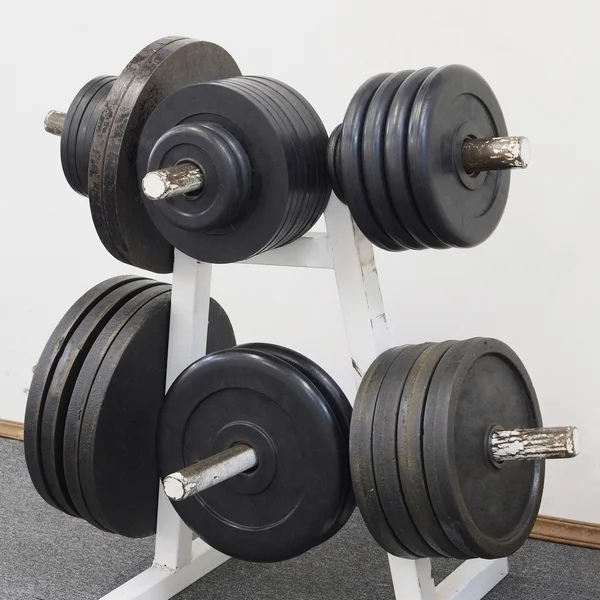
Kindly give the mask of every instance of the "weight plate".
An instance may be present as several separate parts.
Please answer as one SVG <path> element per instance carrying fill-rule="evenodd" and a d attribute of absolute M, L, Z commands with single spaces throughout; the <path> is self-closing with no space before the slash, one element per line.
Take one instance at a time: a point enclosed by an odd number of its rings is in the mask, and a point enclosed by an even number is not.
<path fill-rule="evenodd" d="M 385 73 L 374 76 L 361 85 L 351 100 L 344 117 L 340 141 L 340 157 L 341 171 L 339 175 L 346 202 L 360 230 L 372 243 L 386 250 L 394 250 L 397 245 L 376 221 L 366 192 L 363 171 L 362 146 L 364 121 L 370 101 L 379 87 L 391 73 Z"/>
<path fill-rule="evenodd" d="M 79 515 L 98 528 L 107 529 L 92 512 L 83 495 L 80 484 L 79 458 L 80 448 L 87 440 L 82 441 L 80 429 L 88 401 L 89 392 L 101 361 L 124 324 L 130 319 L 146 304 L 169 290 L 169 285 L 154 282 L 153 286 L 139 287 L 117 304 L 111 299 L 110 315 L 104 319 L 100 327 L 91 341 L 78 369 L 71 374 L 72 382 L 67 399 L 67 404 L 62 426 L 63 434 L 57 442 L 61 444 L 62 474 L 71 501 Z M 148 380 L 154 383 L 155 379 L 149 376 Z M 110 296 L 106 298 L 108 306 Z M 110 475 L 116 478 L 116 473 Z"/>
<path fill-rule="evenodd" d="M 286 223 L 295 201 L 293 194 L 301 182 L 295 163 L 295 148 L 270 109 L 247 90 L 239 86 L 237 78 L 229 80 L 190 86 L 173 94 L 164 100 L 149 118 L 142 134 L 138 155 L 138 168 L 140 180 L 148 171 L 164 166 L 163 158 L 152 154 L 155 144 L 166 131 L 182 121 L 191 122 L 209 120 L 220 125 L 233 134 L 245 150 L 252 169 L 252 192 L 243 214 L 229 227 L 210 232 L 188 231 L 174 226 L 167 215 L 174 210 L 184 210 L 183 198 L 160 202 L 145 200 L 146 206 L 157 227 L 174 246 L 193 258 L 213 263 L 227 263 L 247 259 L 273 246 Z"/>
<path fill-rule="evenodd" d="M 226 51 L 212 43 L 172 37 L 159 40 L 146 47 L 132 60 L 114 83 L 98 123 L 91 150 L 88 176 L 90 207 L 97 232 L 108 251 L 118 259 L 155 272 L 172 272 L 172 246 L 164 240 L 151 221 L 143 204 L 137 176 L 136 160 L 138 149 L 138 141 L 147 117 L 163 99 L 175 91 L 192 84 L 236 76 L 240 73 L 236 63 Z"/>
<path fill-rule="evenodd" d="M 283 245 L 291 238 L 294 230 L 297 226 L 302 208 L 302 195 L 306 185 L 306 174 L 304 153 L 300 147 L 300 140 L 293 125 L 283 109 L 268 91 L 245 77 L 233 79 L 230 84 L 237 89 L 242 90 L 256 101 L 264 106 L 273 120 L 277 123 L 283 138 L 287 140 L 289 155 L 289 162 L 297 180 L 297 189 L 291 191 L 289 204 L 287 213 L 272 241 L 263 251 Z"/>
<path fill-rule="evenodd" d="M 378 357 L 369 368 L 363 378 L 356 397 L 351 424 L 349 449 L 351 474 L 358 507 L 369 531 L 380 546 L 390 554 L 405 558 L 414 559 L 419 557 L 408 550 L 395 534 L 391 527 L 381 504 L 376 484 L 373 461 L 373 426 L 378 394 L 382 381 L 395 359 L 406 347 L 401 347 L 388 350 Z"/>
<path fill-rule="evenodd" d="M 314 200 L 310 195 L 313 189 L 311 183 L 315 176 L 316 167 L 313 163 L 312 158 L 313 154 L 309 145 L 310 135 L 298 111 L 298 107 L 291 101 L 291 97 L 285 93 L 286 89 L 280 82 L 273 80 L 267 80 L 257 77 L 244 77 L 246 83 L 263 91 L 274 104 L 279 112 L 287 121 L 292 131 L 292 135 L 296 141 L 298 168 L 302 176 L 302 186 L 299 191 L 299 200 L 292 227 L 288 227 L 287 237 L 277 245 L 284 245 L 298 238 L 305 230 L 314 209 Z"/>
<path fill-rule="evenodd" d="M 344 441 L 344 447 L 348 449 L 349 439 L 349 432 L 352 414 L 352 408 L 345 394 L 328 373 L 311 360 L 299 353 L 287 348 L 267 343 L 253 343 L 243 345 L 238 347 L 267 353 L 286 361 L 307 377 L 315 385 L 329 405 L 334 414 Z M 356 507 L 356 502 L 351 482 L 348 454 L 346 450 L 345 464 L 346 480 L 345 491 L 340 500 L 340 511 L 330 530 L 326 534 L 325 541 L 334 535 L 343 527 Z"/>
<path fill-rule="evenodd" d="M 390 75 L 379 87 L 370 101 L 364 120 L 362 140 L 362 166 L 366 192 L 375 218 L 379 225 L 395 242 L 395 250 L 416 249 L 422 249 L 423 245 L 417 242 L 407 230 L 397 216 L 392 205 L 389 195 L 385 167 L 385 139 L 386 123 L 390 107 L 395 94 L 404 81 L 411 75 L 412 71 L 402 71 Z"/>
<path fill-rule="evenodd" d="M 510 348 L 496 339 L 476 338 L 455 344 L 442 358 L 431 381 L 425 408 L 423 450 L 427 484 L 435 511 L 444 530 L 455 545 L 465 547 L 479 557 L 489 559 L 510 555 L 523 545 L 531 532 L 541 501 L 544 477 L 544 461 L 506 462 L 499 469 L 488 456 L 490 429 L 496 425 L 509 429 L 542 427 L 542 422 L 537 399 L 530 379 L 521 361 Z"/>
<path fill-rule="evenodd" d="M 47 393 L 58 362 L 73 333 L 92 308 L 103 298 L 122 285 L 142 278 L 132 276 L 122 276 L 109 279 L 95 286 L 78 299 L 68 310 L 50 336 L 35 367 L 27 398 L 24 423 L 24 449 L 26 462 L 30 477 L 35 488 L 40 495 L 48 504 L 60 509 L 58 504 L 51 494 L 43 472 L 40 442 L 42 418 Z"/>
<path fill-rule="evenodd" d="M 385 167 L 389 191 L 391 200 L 400 221 L 412 236 L 411 243 L 431 248 L 448 248 L 447 244 L 442 243 L 432 232 L 423 218 L 419 210 L 419 190 L 410 179 L 409 172 L 408 156 L 411 150 L 407 143 L 411 111 L 416 96 L 423 82 L 434 69 L 429 67 L 414 72 L 400 85 L 392 101 L 388 114 L 385 135 Z"/>
<path fill-rule="evenodd" d="M 449 245 L 460 247 L 472 247 L 486 240 L 498 225 L 506 205 L 510 182 L 510 170 L 490 171 L 472 178 L 466 173 L 462 164 L 462 143 L 468 137 L 487 138 L 507 135 L 507 129 L 499 103 L 486 81 L 474 71 L 461 65 L 451 65 L 438 69 L 429 76 L 419 90 L 414 102 L 408 130 L 408 162 L 413 190 L 417 190 L 419 209 L 432 231 Z"/>
<path fill-rule="evenodd" d="M 74 191 L 83 195 L 87 195 L 87 169 L 89 158 L 89 144 L 87 148 L 83 147 L 90 120 L 95 111 L 99 100 L 102 103 L 115 78 L 107 76 L 100 76 L 87 83 L 77 94 L 71 104 L 66 114 L 61 135 L 61 162 L 65 178 Z"/>
<path fill-rule="evenodd" d="M 156 423 L 164 397 L 170 306 L 170 286 L 161 286 L 159 294 L 151 298 L 141 298 L 135 310 L 122 310 L 115 315 L 89 354 L 77 383 L 85 404 L 75 434 L 77 442 L 71 468 L 75 467 L 78 497 L 86 506 L 91 517 L 103 528 L 127 537 L 142 537 L 154 533 L 156 526 L 158 469 L 156 459 Z M 229 318 L 221 306 L 211 298 L 210 302 L 207 347 L 208 353 L 235 346 L 235 338 Z"/>
<path fill-rule="evenodd" d="M 52 497 L 64 512 L 77 516 L 77 512 L 74 507 L 66 486 L 63 465 L 63 439 L 65 420 L 73 388 L 80 368 L 90 348 L 106 323 L 121 305 L 144 288 L 156 284 L 147 278 L 126 283 L 111 292 L 97 303 L 87 314 L 72 334 L 56 362 L 55 368 L 47 389 L 41 419 L 39 444 L 44 477 Z"/>
<path fill-rule="evenodd" d="M 382 381 L 377 397 L 373 423 L 373 464 L 379 498 L 388 522 L 399 540 L 412 554 L 423 557 L 440 556 L 424 540 L 412 518 L 407 506 L 401 483 L 396 450 L 397 438 L 397 428 L 402 425 L 398 420 L 400 402 L 409 372 L 415 362 L 431 344 L 423 344 L 416 346 L 407 346 L 396 357 Z M 408 460 L 415 460 L 411 455 Z"/>
<path fill-rule="evenodd" d="M 327 172 L 326 160 L 327 136 L 325 126 L 314 108 L 296 89 L 274 79 L 262 77 L 260 81 L 267 85 L 275 86 L 282 95 L 289 99 L 290 103 L 300 116 L 308 133 L 307 143 L 309 154 L 312 159 L 312 163 L 307 173 L 313 176 L 308 187 L 309 192 L 314 195 L 314 199 L 311 203 L 313 210 L 309 217 L 309 221 L 304 225 L 299 235 L 303 235 L 312 228 L 324 212 L 331 194 L 331 186 Z"/>
<path fill-rule="evenodd" d="M 159 464 L 162 477 L 225 449 L 237 442 L 250 444 L 259 455 L 259 464 L 253 471 L 235 477 L 201 493 L 172 505 L 183 520 L 206 542 L 225 554 L 245 560 L 264 562 L 285 560 L 299 555 L 321 542 L 339 514 L 340 498 L 344 492 L 344 473 L 347 450 L 334 413 L 315 385 L 288 362 L 266 353 L 236 348 L 204 357 L 186 369 L 169 389 L 159 422 Z"/>
<path fill-rule="evenodd" d="M 432 550 L 427 556 L 445 556 L 461 559 L 473 558 L 474 554 L 462 552 L 448 539 L 437 518 L 430 500 L 423 464 L 422 438 L 424 429 L 423 416 L 429 383 L 437 365 L 445 353 L 455 343 L 451 341 L 437 344 L 432 344 L 407 368 L 399 361 L 395 361 L 390 373 L 399 368 L 406 379 L 400 400 L 397 424 L 397 434 L 396 455 L 399 478 L 408 509 L 414 523 L 423 538 Z"/>

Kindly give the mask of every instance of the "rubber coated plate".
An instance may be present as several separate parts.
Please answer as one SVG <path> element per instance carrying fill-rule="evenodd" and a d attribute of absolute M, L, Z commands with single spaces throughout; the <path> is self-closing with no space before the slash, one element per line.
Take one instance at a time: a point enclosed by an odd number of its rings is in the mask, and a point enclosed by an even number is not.
<path fill-rule="evenodd" d="M 508 135 L 500 106 L 492 90 L 482 77 L 474 71 L 461 65 L 451 65 L 438 69 L 430 75 L 420 88 L 413 105 L 408 134 L 408 152 L 411 183 L 418 196 L 419 208 L 432 231 L 447 244 L 459 247 L 472 247 L 486 240 L 498 225 L 506 205 L 510 182 L 509 170 L 491 171 L 471 177 L 466 173 L 462 164 L 462 143 L 468 137 L 484 138 Z"/>
<path fill-rule="evenodd" d="M 419 209 L 418 191 L 412 183 L 409 176 L 408 155 L 410 151 L 407 141 L 411 116 L 415 98 L 422 84 L 434 68 L 425 68 L 414 72 L 405 79 L 397 90 L 389 108 L 385 134 L 385 153 L 384 160 L 389 192 L 391 201 L 399 220 L 407 231 L 412 237 L 408 240 L 414 245 L 432 248 L 448 248 L 447 244 L 440 241 L 431 230 Z"/>
<path fill-rule="evenodd" d="M 544 461 L 506 462 L 499 468 L 493 464 L 489 454 L 490 427 L 499 426 L 505 429 L 534 428 L 542 426 L 538 403 L 531 381 L 522 363 L 513 351 L 497 339 L 475 338 L 454 345 L 441 360 L 432 379 L 426 402 L 423 443 L 427 483 L 434 508 L 442 526 L 455 545 L 462 545 L 479 557 L 489 559 L 510 555 L 523 545 L 531 532 L 541 501 L 544 476 Z"/>
<path fill-rule="evenodd" d="M 289 363 L 272 355 L 246 349 L 235 349 L 206 356 L 189 367 L 170 388 L 160 419 L 159 440 L 159 462 L 162 477 L 229 447 L 237 442 L 249 444 L 258 453 L 258 465 L 253 471 L 233 478 L 186 500 L 172 503 L 181 518 L 206 542 L 227 555 L 250 561 L 265 562 L 285 560 L 299 555 L 321 542 L 338 516 L 344 489 L 347 452 L 334 412 L 313 383 Z"/>
<path fill-rule="evenodd" d="M 78 462 L 81 437 L 80 428 L 88 400 L 89 390 L 92 385 L 100 363 L 124 324 L 130 319 L 145 305 L 158 296 L 165 293 L 170 289 L 168 285 L 155 282 L 155 286 L 138 289 L 135 294 L 129 296 L 126 302 L 122 302 L 113 312 L 110 319 L 105 322 L 101 330 L 95 338 L 85 357 L 83 364 L 73 375 L 74 379 L 63 426 L 62 449 L 64 479 L 72 502 L 76 509 L 83 518 L 97 527 L 105 529 L 92 514 L 81 492 Z"/>
<path fill-rule="evenodd" d="M 92 215 L 97 232 L 108 251 L 118 259 L 154 272 L 171 272 L 173 259 L 172 248 L 160 235 L 149 218 L 141 198 L 136 163 L 138 141 L 147 117 L 163 99 L 180 88 L 196 83 L 231 77 L 241 74 L 231 55 L 217 45 L 184 38 L 164 38 L 147 46 L 132 60 L 114 83 L 97 126 L 91 150 L 89 170 L 89 196 Z"/>
<path fill-rule="evenodd" d="M 340 157 L 341 171 L 339 177 L 346 201 L 354 219 L 362 232 L 370 241 L 385 250 L 397 250 L 397 242 L 390 237 L 377 222 L 373 213 L 366 190 L 363 173 L 362 148 L 364 120 L 371 100 L 379 87 L 390 74 L 384 73 L 375 76 L 368 80 L 357 90 L 348 107 L 344 117 L 340 141 Z"/>
<path fill-rule="evenodd" d="M 389 373 L 397 369 L 402 372 L 405 382 L 400 400 L 397 424 L 397 440 L 395 450 L 399 479 L 409 512 L 416 527 L 431 549 L 427 556 L 433 557 L 442 555 L 462 559 L 473 558 L 473 554 L 460 551 L 447 537 L 438 520 L 431 503 L 426 482 L 423 461 L 422 441 L 424 409 L 430 380 L 440 359 L 455 342 L 445 342 L 430 345 L 409 368 L 408 374 L 405 366 L 396 361 Z"/>
<path fill-rule="evenodd" d="M 80 368 L 89 350 L 103 327 L 120 306 L 142 289 L 157 284 L 151 280 L 143 279 L 124 284 L 104 297 L 91 309 L 72 334 L 57 362 L 46 393 L 43 413 L 41 418 L 40 439 L 40 451 L 44 476 L 52 496 L 62 509 L 70 514 L 77 515 L 67 490 L 63 467 L 63 437 L 65 420 L 73 388 Z"/>
<path fill-rule="evenodd" d="M 170 305 L 170 291 L 163 292 L 140 305 L 134 312 L 122 310 L 108 323 L 107 348 L 102 348 L 100 342 L 91 351 L 79 379 L 90 380 L 85 399 L 85 406 L 78 433 L 77 470 L 83 499 L 91 514 L 101 527 L 127 537 L 141 537 L 154 533 L 156 526 L 158 470 L 156 460 L 156 426 L 159 412 L 164 400 L 165 377 Z M 212 298 L 210 302 L 207 347 L 208 353 L 236 345 L 232 327 L 225 311 Z"/>
<path fill-rule="evenodd" d="M 402 71 L 390 75 L 379 87 L 371 99 L 364 120 L 362 139 L 362 160 L 365 189 L 374 215 L 379 225 L 390 237 L 395 243 L 394 250 L 417 249 L 422 249 L 422 245 L 417 243 L 398 218 L 394 210 L 389 195 L 385 167 L 385 139 L 387 116 L 396 91 L 413 71 Z"/>
<path fill-rule="evenodd" d="M 373 461 L 373 424 L 379 390 L 386 373 L 398 355 L 403 352 L 404 347 L 389 349 L 378 357 L 368 369 L 359 387 L 353 411 L 350 435 L 350 463 L 352 479 L 358 507 L 370 532 L 379 545 L 390 554 L 401 557 L 415 559 L 419 556 L 410 552 L 398 538 L 390 525 L 380 501 L 376 484 Z"/>
<path fill-rule="evenodd" d="M 276 92 L 266 84 L 254 79 L 233 78 L 228 80 L 190 87 L 166 98 L 150 117 L 142 134 L 138 158 L 139 178 L 143 177 L 146 172 L 175 162 L 186 161 L 205 163 L 208 159 L 198 154 L 192 146 L 172 148 L 166 153 L 158 153 L 163 135 L 181 122 L 191 123 L 209 121 L 219 124 L 232 134 L 242 146 L 252 168 L 252 182 L 251 193 L 244 203 L 244 209 L 229 226 L 208 232 L 175 224 L 174 213 L 178 215 L 190 210 L 189 199 L 181 198 L 160 202 L 146 200 L 146 206 L 157 227 L 174 246 L 196 259 L 214 263 L 236 262 L 286 243 L 305 232 L 318 218 L 324 209 L 330 188 L 323 169 L 315 187 L 307 191 L 307 174 L 315 170 L 314 159 L 307 161 L 313 155 L 305 150 L 309 145 L 324 161 L 326 138 L 325 130 L 319 120 L 319 135 L 314 139 L 307 140 L 306 129 L 302 129 L 300 120 L 278 96 L 285 90 L 280 83 Z M 211 184 L 207 175 L 207 186 Z"/>
<path fill-rule="evenodd" d="M 303 195 L 306 188 L 306 161 L 301 145 L 301 140 L 294 126 L 278 100 L 274 97 L 271 90 L 266 89 L 258 82 L 245 77 L 239 77 L 227 83 L 243 92 L 264 107 L 279 129 L 282 135 L 281 139 L 287 147 L 286 153 L 290 166 L 290 171 L 296 180 L 295 189 L 290 189 L 290 194 L 287 212 L 271 242 L 263 251 L 284 245 L 288 239 L 291 239 L 302 218 L 301 214 L 303 209 Z"/>
<path fill-rule="evenodd" d="M 377 486 L 378 495 L 388 522 L 398 538 L 413 554 L 424 557 L 440 556 L 423 539 L 409 512 L 399 479 L 398 462 L 396 451 L 398 415 L 403 389 L 410 370 L 417 359 L 430 344 L 424 344 L 416 346 L 408 346 L 397 356 L 384 377 L 378 393 L 373 424 L 373 463 Z"/>
<path fill-rule="evenodd" d="M 306 131 L 302 135 L 310 160 L 307 166 L 307 174 L 308 180 L 305 194 L 310 194 L 311 201 L 306 203 L 308 210 L 308 219 L 298 233 L 297 237 L 302 235 L 312 228 L 321 216 L 329 200 L 331 193 L 331 184 L 328 177 L 326 161 L 327 136 L 324 124 L 311 104 L 295 89 L 279 81 L 266 77 L 258 78 L 252 77 L 250 79 L 255 80 L 278 91 L 282 96 L 288 100 L 291 114 L 297 113 L 304 125 Z"/>
<path fill-rule="evenodd" d="M 50 336 L 35 367 L 27 398 L 24 425 L 24 449 L 26 462 L 30 476 L 34 486 L 42 498 L 48 503 L 56 508 L 61 508 L 51 494 L 43 474 L 40 440 L 43 409 L 46 401 L 46 395 L 59 360 L 73 333 L 88 313 L 99 301 L 118 287 L 141 278 L 132 276 L 121 276 L 109 279 L 95 286 L 87 292 L 70 307 Z"/>
<path fill-rule="evenodd" d="M 292 365 L 308 378 L 318 389 L 328 403 L 335 416 L 343 438 L 345 449 L 349 443 L 349 434 L 352 412 L 352 408 L 345 394 L 327 372 L 305 356 L 288 348 L 266 343 L 253 343 L 244 345 L 238 347 L 267 353 L 282 359 Z M 349 459 L 346 455 L 346 490 L 341 499 L 339 513 L 331 528 L 327 533 L 324 541 L 337 533 L 347 521 L 356 507 L 356 502 L 351 482 L 349 467 Z"/>

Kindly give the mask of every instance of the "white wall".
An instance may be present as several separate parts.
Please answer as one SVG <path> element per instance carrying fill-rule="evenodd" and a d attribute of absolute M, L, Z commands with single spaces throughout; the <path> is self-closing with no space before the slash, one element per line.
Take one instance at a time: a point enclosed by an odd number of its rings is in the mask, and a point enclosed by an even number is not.
<path fill-rule="evenodd" d="M 339 121 L 354 90 L 367 77 L 378 72 L 457 62 L 472 66 L 486 77 L 498 95 L 512 133 L 531 137 L 534 162 L 528 171 L 514 174 L 506 216 L 491 241 L 474 250 L 377 255 L 393 341 L 400 343 L 484 335 L 500 337 L 520 352 L 536 384 L 547 424 L 578 424 L 585 448 L 578 459 L 549 465 L 543 513 L 600 523 L 600 434 L 600 406 L 596 388 L 599 339 L 597 245 L 600 210 L 597 186 L 600 89 L 598 82 L 600 46 L 594 2 L 572 1 L 555 10 L 546 1 L 500 4 L 478 0 L 409 2 L 372 0 L 362 2 L 311 0 L 295 3 L 271 0 L 231 3 L 104 0 L 101 4 L 64 0 L 11 3 L 11 12 L 3 13 L 3 50 L 0 54 L 2 135 L 0 146 L 1 182 L 0 249 L 4 258 L 0 332 L 0 418 L 21 420 L 32 368 L 49 333 L 68 306 L 84 291 L 105 277 L 133 271 L 110 258 L 96 237 L 85 199 L 69 190 L 60 168 L 58 139 L 43 133 L 42 119 L 48 109 L 66 109 L 75 91 L 94 75 L 118 73 L 128 59 L 149 42 L 164 35 L 181 34 L 220 43 L 235 56 L 244 74 L 266 74 L 286 81 L 308 96 L 330 129 Z M 215 268 L 214 293 L 230 313 L 241 341 L 264 340 L 283 343 L 312 355 L 350 390 L 342 324 L 335 303 L 335 286 L 331 273 L 289 272 L 264 267 L 230 266 Z"/>

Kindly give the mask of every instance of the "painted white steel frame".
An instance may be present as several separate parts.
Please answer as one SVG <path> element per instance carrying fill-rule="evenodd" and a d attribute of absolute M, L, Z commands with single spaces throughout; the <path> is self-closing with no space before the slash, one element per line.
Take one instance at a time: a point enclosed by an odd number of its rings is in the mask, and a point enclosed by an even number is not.
<path fill-rule="evenodd" d="M 386 320 L 372 246 L 357 229 L 346 206 L 333 196 L 325 213 L 327 233 L 308 235 L 287 246 L 264 253 L 245 262 L 255 264 L 332 269 L 335 273 L 352 366 L 357 384 L 372 361 L 390 346 Z M 192 533 L 179 518 L 160 487 L 154 563 L 151 567 L 105 596 L 101 600 L 167 600 L 227 560 L 226 556 L 209 547 L 199 539 L 192 541 Z M 206 336 L 212 267 L 208 264 L 199 263 L 176 250 L 173 277 L 167 372 L 167 389 L 182 370 L 205 353 Z M 431 564 L 429 559 L 414 561 L 402 559 L 389 555 L 389 561 L 396 599 L 406 600 L 480 600 L 508 573 L 507 559 L 489 561 L 477 559 L 467 561 L 436 587 L 431 577 Z"/>

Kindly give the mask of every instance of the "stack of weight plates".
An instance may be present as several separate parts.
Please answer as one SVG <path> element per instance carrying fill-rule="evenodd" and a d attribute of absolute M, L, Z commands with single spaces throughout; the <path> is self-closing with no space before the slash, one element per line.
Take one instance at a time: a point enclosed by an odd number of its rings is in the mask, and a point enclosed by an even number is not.
<path fill-rule="evenodd" d="M 25 421 L 25 455 L 30 475 L 36 489 L 49 504 L 71 515 L 82 517 L 98 528 L 131 537 L 150 535 L 155 531 L 158 475 L 155 444 L 156 421 L 164 399 L 166 360 L 170 305 L 170 286 L 150 279 L 123 275 L 104 281 L 87 292 L 69 309 L 50 337 L 37 364 L 28 397 Z M 211 299 L 208 348 L 214 351 L 236 344 L 230 322 L 220 306 Z"/>
<path fill-rule="evenodd" d="M 523 364 L 511 349 L 501 342 L 484 337 L 459 342 L 451 341 L 394 348 L 381 355 L 368 370 L 361 384 L 354 408 L 350 440 L 351 469 L 358 506 L 372 535 L 387 552 L 400 557 L 416 559 L 420 557 L 493 558 L 510 555 L 525 542 L 533 526 L 540 504 L 544 477 L 543 461 L 495 463 L 490 456 L 488 442 L 492 428 L 516 429 L 541 427 L 541 419 L 535 392 Z"/>
<path fill-rule="evenodd" d="M 510 179 L 509 170 L 469 173 L 462 164 L 462 143 L 469 138 L 487 138 L 508 135 L 501 108 L 491 88 L 478 73 L 460 64 L 442 67 L 380 74 L 369 79 L 357 90 L 348 107 L 342 124 L 335 129 L 329 141 L 327 161 L 335 193 L 346 202 L 359 228 L 371 242 L 383 249 L 393 251 L 430 248 L 473 247 L 488 238 L 499 223 L 507 201 Z"/>

